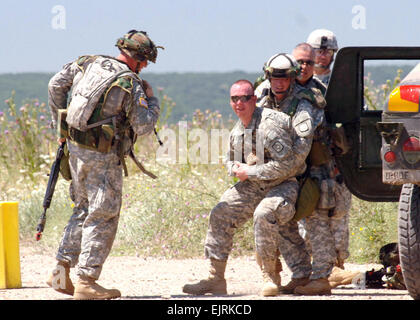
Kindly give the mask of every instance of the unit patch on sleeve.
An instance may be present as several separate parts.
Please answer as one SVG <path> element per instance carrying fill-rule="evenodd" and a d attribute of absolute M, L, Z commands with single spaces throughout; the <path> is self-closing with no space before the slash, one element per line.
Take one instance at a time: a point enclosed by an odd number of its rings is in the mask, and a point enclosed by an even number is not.
<path fill-rule="evenodd" d="M 145 98 L 141 97 L 139 99 L 139 105 L 147 109 L 148 109 L 148 104 Z"/>

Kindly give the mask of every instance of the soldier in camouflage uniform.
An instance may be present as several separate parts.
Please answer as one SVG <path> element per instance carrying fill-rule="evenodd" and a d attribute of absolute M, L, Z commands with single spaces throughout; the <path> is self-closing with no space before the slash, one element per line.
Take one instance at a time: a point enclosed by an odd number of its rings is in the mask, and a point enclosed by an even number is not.
<path fill-rule="evenodd" d="M 240 119 L 230 133 L 230 144 L 227 162 L 228 173 L 239 178 L 239 182 L 224 192 L 220 200 L 210 213 L 209 226 L 205 243 L 205 256 L 210 259 L 210 273 L 208 278 L 193 284 L 186 284 L 183 288 L 183 292 L 191 294 L 227 294 L 224 274 L 228 257 L 231 250 L 235 231 L 247 221 L 253 217 L 256 249 L 262 260 L 262 271 L 264 283 L 261 294 L 267 296 L 277 295 L 280 284 L 279 275 L 275 273 L 276 265 L 276 253 L 279 233 L 278 229 L 279 225 L 287 223 L 295 215 L 295 204 L 297 196 L 298 184 L 294 175 L 297 170 L 296 166 L 301 168 L 303 164 L 296 161 L 291 150 L 292 125 L 290 117 L 286 114 L 265 108 L 257 108 L 252 83 L 246 80 L 240 80 L 231 86 L 231 106 Z"/>
<path fill-rule="evenodd" d="M 125 167 L 124 157 L 132 148 L 137 136 L 143 135 L 152 131 L 160 113 L 158 98 L 154 97 L 152 88 L 136 74 L 151 61 L 156 62 L 157 48 L 144 31 L 132 30 L 116 41 L 120 52 L 116 58 L 105 56 L 83 56 L 68 64 L 50 80 L 48 88 L 53 125 L 61 128 L 60 142 L 67 141 L 71 176 L 71 197 L 74 202 L 73 214 L 65 228 L 56 258 L 59 263 L 46 282 L 59 292 L 71 295 L 76 299 L 109 299 L 118 297 L 122 294 L 116 289 L 106 289 L 97 284 L 103 265 L 110 251 L 116 234 L 122 200 L 122 172 Z M 71 267 L 76 267 L 77 282 L 74 287 L 68 273 Z M 67 107 L 67 96 L 71 89 L 71 101 Z M 62 117 L 64 108 L 67 112 L 67 118 Z"/>
<path fill-rule="evenodd" d="M 322 95 L 326 96 L 325 95 L 327 87 L 323 82 L 314 76 L 315 54 L 315 50 L 310 44 L 306 43 L 299 43 L 293 50 L 292 54 L 297 61 L 300 67 L 300 73 L 296 80 L 297 85 L 307 89 L 315 88 L 321 91 Z"/>
<path fill-rule="evenodd" d="M 346 186 L 340 173 L 337 168 L 333 159 L 330 165 L 332 169 L 332 176 L 329 177 L 335 181 L 330 183 L 332 189 L 330 192 L 335 195 L 335 209 L 330 212 L 331 217 L 330 222 L 331 229 L 334 237 L 337 254 L 336 266 L 344 270 L 344 262 L 349 256 L 349 212 L 351 208 L 351 201 L 352 195 Z M 334 60 L 334 55 L 338 48 L 337 39 L 333 32 L 323 29 L 319 29 L 313 31 L 308 37 L 308 42 L 314 49 L 315 53 L 314 57 L 315 64 L 313 69 L 314 73 L 312 80 L 304 84 L 305 87 L 311 87 L 313 82 L 319 88 L 317 83 L 321 82 L 327 87 L 331 74 L 331 65 Z M 333 144 L 333 151 L 338 152 L 343 152 L 334 145 L 334 141 L 329 141 L 330 144 Z M 331 126 L 330 130 L 336 129 Z M 302 54 L 300 51 L 296 54 Z M 322 93 L 325 95 L 325 91 Z M 331 140 L 331 136 L 328 138 Z"/>
<path fill-rule="evenodd" d="M 287 73 L 281 71 L 279 59 L 289 58 L 291 64 L 299 69 L 296 59 L 292 56 L 280 54 L 271 57 L 265 66 L 266 78 L 269 82 L 269 88 L 261 89 L 257 88 L 256 92 L 262 92 L 259 102 L 260 106 L 281 111 L 291 116 L 296 132 L 293 138 L 293 151 L 297 160 L 304 161 L 312 150 L 313 141 L 319 137 L 324 115 L 325 100 L 320 90 L 316 88 L 307 89 L 291 80 Z M 312 255 L 313 259 L 312 266 L 304 241 L 298 231 L 297 222 L 293 220 L 286 224 L 280 226 L 280 237 L 279 248 L 286 262 L 293 273 L 291 282 L 279 290 L 283 293 L 316 294 L 327 294 L 331 292 L 327 279 L 334 264 L 335 254 L 332 235 L 329 228 L 327 212 L 321 212 L 317 210 L 307 218 L 308 235 L 313 247 Z M 314 167 L 309 166 L 310 177 L 317 176 Z M 306 175 L 308 171 L 302 170 L 297 174 Z M 312 128 L 309 132 L 305 131 L 306 126 Z M 280 81 L 287 82 L 282 87 Z M 297 74 L 298 79 L 303 77 Z"/>
<path fill-rule="evenodd" d="M 316 29 L 308 36 L 307 43 L 311 45 L 315 50 L 315 60 L 314 77 L 318 79 L 327 86 L 329 82 L 331 74 L 331 66 L 334 59 L 335 52 L 338 50 L 337 40 L 335 35 L 332 31 L 324 29 Z"/>

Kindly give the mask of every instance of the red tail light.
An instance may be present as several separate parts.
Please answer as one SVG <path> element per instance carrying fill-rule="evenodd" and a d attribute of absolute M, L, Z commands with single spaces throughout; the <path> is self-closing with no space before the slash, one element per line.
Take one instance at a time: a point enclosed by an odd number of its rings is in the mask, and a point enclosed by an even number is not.
<path fill-rule="evenodd" d="M 403 147 L 403 151 L 420 151 L 420 140 L 416 137 L 410 137 L 404 142 Z"/>
<path fill-rule="evenodd" d="M 419 138 L 415 136 L 411 136 L 405 141 L 404 141 L 402 149 L 403 149 L 403 153 L 405 160 L 409 163 L 413 165 L 419 163 L 420 159 L 420 142 Z"/>
<path fill-rule="evenodd" d="M 384 160 L 389 163 L 394 162 L 396 159 L 396 155 L 393 151 L 389 151 L 384 154 Z"/>
<path fill-rule="evenodd" d="M 417 104 L 419 103 L 420 91 L 420 86 L 416 85 L 404 85 L 400 87 L 400 95 L 401 99 L 403 99 Z"/>

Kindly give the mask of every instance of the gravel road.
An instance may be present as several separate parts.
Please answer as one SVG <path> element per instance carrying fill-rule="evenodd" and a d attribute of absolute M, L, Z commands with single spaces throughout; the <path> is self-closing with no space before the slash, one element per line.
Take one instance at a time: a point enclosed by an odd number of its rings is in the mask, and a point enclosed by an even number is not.
<path fill-rule="evenodd" d="M 196 297 L 187 295 L 182 292 L 182 287 L 185 283 L 194 281 L 207 275 L 207 262 L 203 259 L 181 259 L 173 260 L 127 256 L 111 256 L 107 259 L 98 283 L 108 288 L 113 287 L 118 288 L 122 294 L 121 300 L 236 300 L 413 300 L 405 290 L 376 289 L 358 289 L 351 285 L 339 287 L 332 290 L 332 296 L 308 296 L 282 295 L 268 298 L 259 296 L 261 282 L 261 273 L 253 257 L 231 258 L 228 263 L 226 274 L 228 285 L 228 296 L 204 296 Z M 54 300 L 71 299 L 71 297 L 59 293 L 48 287 L 45 283 L 48 273 L 55 265 L 54 253 L 37 253 L 30 247 L 20 247 L 22 288 L 0 290 L 0 300 Z M 363 271 L 381 267 L 377 265 L 367 265 L 345 264 L 345 269 Z M 282 273 L 282 285 L 290 281 L 290 272 L 283 263 L 284 269 Z M 74 280 L 75 276 L 72 269 L 71 275 Z"/>

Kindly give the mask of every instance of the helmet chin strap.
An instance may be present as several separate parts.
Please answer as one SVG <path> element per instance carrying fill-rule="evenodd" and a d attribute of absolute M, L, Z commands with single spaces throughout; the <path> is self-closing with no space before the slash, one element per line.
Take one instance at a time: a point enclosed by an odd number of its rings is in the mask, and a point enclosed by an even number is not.
<path fill-rule="evenodd" d="M 333 56 L 330 61 L 328 65 L 326 66 L 321 65 L 316 63 L 314 65 L 315 68 L 326 69 L 324 70 L 329 69 L 330 69 L 330 67 L 334 60 L 334 56 Z"/>
<path fill-rule="evenodd" d="M 135 68 L 135 73 L 139 73 L 140 69 L 140 63 L 138 60 Z"/>
<path fill-rule="evenodd" d="M 273 94 L 276 95 L 284 94 L 288 92 L 289 91 L 289 87 L 287 90 L 279 91 L 275 91 L 272 89 Z"/>
<path fill-rule="evenodd" d="M 322 69 L 329 69 L 329 67 L 331 63 L 330 64 L 326 66 L 319 64 L 315 64 L 314 67 Z"/>
<path fill-rule="evenodd" d="M 293 90 L 294 82 L 293 84 L 291 83 L 287 89 L 282 91 L 274 91 L 272 88 L 270 89 L 273 94 L 276 95 L 284 95 L 289 93 Z M 271 88 L 271 85 L 270 86 Z"/>

